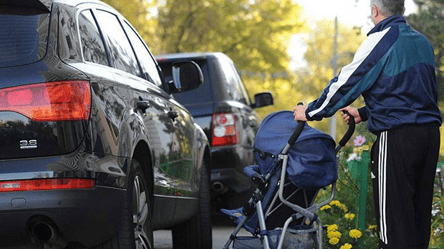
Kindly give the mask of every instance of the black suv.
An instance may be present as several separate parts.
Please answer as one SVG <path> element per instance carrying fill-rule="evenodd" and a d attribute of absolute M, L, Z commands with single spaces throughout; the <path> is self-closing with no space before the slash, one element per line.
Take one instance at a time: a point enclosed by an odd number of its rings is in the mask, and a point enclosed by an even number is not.
<path fill-rule="evenodd" d="M 244 167 L 255 162 L 253 150 L 255 136 L 261 120 L 254 109 L 273 104 L 272 93 L 266 92 L 255 94 L 255 103 L 251 101 L 236 66 L 230 58 L 222 53 L 182 53 L 155 56 L 164 73 L 166 80 L 172 80 L 172 74 L 171 67 L 173 63 L 184 61 L 193 61 L 201 67 L 204 77 L 204 85 L 192 91 L 175 93 L 174 98 L 189 109 L 196 121 L 204 130 L 211 144 L 212 164 L 211 176 L 212 190 L 212 200 L 216 207 L 237 207 L 245 202 L 253 188 L 252 182 L 242 171 Z"/>
<path fill-rule="evenodd" d="M 100 1 L 62 0 L 25 0 L 0 0 L 0 247 L 36 248 L 153 248 L 153 229 L 172 228 L 174 248 L 211 248 L 211 234 L 209 188 L 210 149 L 206 135 L 196 123 L 190 113 L 171 96 L 172 92 L 190 90 L 199 86 L 203 81 L 201 69 L 193 62 L 181 62 L 170 66 L 175 76 L 172 82 L 166 82 L 157 63 L 146 45 L 131 25 L 116 11 Z"/>

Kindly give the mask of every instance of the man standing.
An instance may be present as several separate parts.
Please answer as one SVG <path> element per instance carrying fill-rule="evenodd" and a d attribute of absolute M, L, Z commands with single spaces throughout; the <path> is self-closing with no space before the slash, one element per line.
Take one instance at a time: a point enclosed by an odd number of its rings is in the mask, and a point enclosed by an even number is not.
<path fill-rule="evenodd" d="M 437 104 L 437 87 L 434 64 L 434 51 L 427 39 L 408 25 L 404 17 L 404 0 L 371 0 L 371 13 L 375 27 L 369 32 L 368 36 L 356 53 L 352 62 L 343 68 L 337 76 L 333 78 L 320 97 L 308 105 L 300 105 L 293 108 L 296 121 L 317 120 L 331 116 L 338 110 L 347 110 L 354 118 L 356 122 L 367 121 L 368 129 L 378 136 L 371 153 L 374 199 L 380 238 L 380 248 L 394 248 L 399 249 L 428 248 L 431 224 L 431 208 L 436 167 L 439 154 L 440 138 L 439 127 L 442 121 Z M 364 96 L 365 106 L 359 109 L 348 107 L 360 95 Z M 347 123 L 349 116 L 343 115 Z"/>

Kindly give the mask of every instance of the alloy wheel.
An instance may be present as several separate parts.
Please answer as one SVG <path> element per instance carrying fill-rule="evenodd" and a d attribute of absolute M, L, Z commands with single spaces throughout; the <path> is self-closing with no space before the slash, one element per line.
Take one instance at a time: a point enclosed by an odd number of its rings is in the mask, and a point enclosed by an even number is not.
<path fill-rule="evenodd" d="M 134 234 L 136 249 L 152 249 L 152 246 L 145 230 L 146 228 L 146 223 L 149 213 L 149 208 L 146 196 L 146 190 L 143 181 L 142 177 L 138 175 L 134 178 L 133 199 L 133 218 Z"/>

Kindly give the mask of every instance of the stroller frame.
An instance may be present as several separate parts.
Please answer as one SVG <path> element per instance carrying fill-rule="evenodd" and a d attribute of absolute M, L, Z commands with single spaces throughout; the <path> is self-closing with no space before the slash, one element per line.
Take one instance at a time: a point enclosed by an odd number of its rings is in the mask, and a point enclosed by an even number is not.
<path fill-rule="evenodd" d="M 254 212 L 245 211 L 254 207 L 258 217 L 259 233 L 254 235 L 261 239 L 262 248 L 267 249 L 271 249 L 269 237 L 267 233 L 266 219 L 277 199 L 281 200 L 281 205 L 286 205 L 296 212 L 286 220 L 282 229 L 280 237 L 278 237 L 278 245 L 275 249 L 282 249 L 286 233 L 289 229 L 290 223 L 304 217 L 304 221 L 308 221 L 311 227 L 301 233 L 316 233 L 315 241 L 318 249 L 323 249 L 323 231 L 322 222 L 317 216 L 315 212 L 332 201 L 336 193 L 336 180 L 331 184 L 331 192 L 328 199 L 320 203 L 315 203 L 306 208 L 300 206 L 287 200 L 292 196 L 284 198 L 284 190 L 286 177 L 288 157 L 287 152 L 296 141 L 302 132 L 305 124 L 303 121 L 299 121 L 296 129 L 289 140 L 287 144 L 278 156 L 278 160 L 264 178 L 260 176 L 251 178 L 258 186 L 253 195 L 243 209 L 246 214 L 236 227 L 230 236 L 223 249 L 231 249 L 230 245 L 238 238 L 237 235 Z M 261 198 L 265 189 L 265 184 L 269 181 L 274 173 L 280 171 L 279 188 L 265 214 L 263 210 Z M 340 141 L 335 150 L 336 155 L 345 145 L 354 133 L 355 127 L 354 119 L 351 115 L 347 113 L 350 117 L 349 127 L 346 133 Z M 335 167 L 338 167 L 337 162 Z M 298 232 L 294 230 L 292 232 Z"/>

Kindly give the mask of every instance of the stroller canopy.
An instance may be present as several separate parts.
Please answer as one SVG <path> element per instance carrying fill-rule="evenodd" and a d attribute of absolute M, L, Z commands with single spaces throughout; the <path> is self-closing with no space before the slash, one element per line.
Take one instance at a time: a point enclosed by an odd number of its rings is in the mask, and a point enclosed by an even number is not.
<path fill-rule="evenodd" d="M 305 124 L 304 130 L 294 144 L 287 153 L 289 157 L 287 167 L 287 173 L 290 181 L 298 187 L 309 188 L 323 187 L 333 183 L 337 178 L 336 156 L 335 149 L 335 142 L 332 137 L 320 131 Z M 255 156 L 259 166 L 260 172 L 264 175 L 274 170 L 273 167 L 279 155 L 287 144 L 289 139 L 295 130 L 298 124 L 294 119 L 293 112 L 289 111 L 280 111 L 268 115 L 262 122 L 257 133 L 255 143 Z"/>

